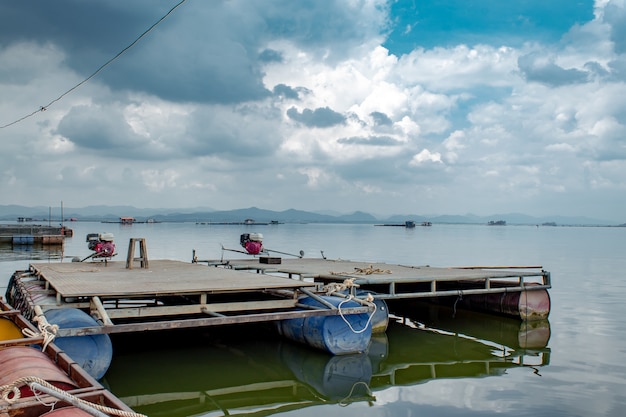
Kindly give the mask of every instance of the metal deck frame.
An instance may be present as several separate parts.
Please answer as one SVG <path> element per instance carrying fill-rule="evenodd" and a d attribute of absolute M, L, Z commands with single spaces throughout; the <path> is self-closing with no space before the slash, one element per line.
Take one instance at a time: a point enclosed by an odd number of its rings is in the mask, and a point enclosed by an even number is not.
<path fill-rule="evenodd" d="M 323 285 L 351 280 L 357 285 L 352 288 L 353 294 L 356 287 L 366 290 L 378 289 L 372 296 L 376 299 L 403 299 L 443 297 L 476 294 L 487 294 L 544 290 L 551 289 L 551 275 L 540 266 L 479 266 L 442 268 L 438 267 L 395 265 L 383 263 L 374 263 L 319 259 L 284 259 L 280 265 L 263 264 L 257 260 L 243 259 L 222 261 L 206 261 L 211 265 L 238 270 L 247 270 L 262 274 L 284 275 L 292 279 L 309 280 Z M 451 285 L 457 288 L 450 289 Z"/>

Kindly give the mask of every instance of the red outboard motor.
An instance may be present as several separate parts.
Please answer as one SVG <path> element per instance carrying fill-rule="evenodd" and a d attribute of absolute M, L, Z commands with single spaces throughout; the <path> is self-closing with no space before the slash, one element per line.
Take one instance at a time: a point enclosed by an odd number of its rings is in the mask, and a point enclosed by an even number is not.
<path fill-rule="evenodd" d="M 245 233 L 240 236 L 240 242 L 241 246 L 245 249 L 247 253 L 252 255 L 256 255 L 263 252 L 263 246 L 262 242 L 263 236 L 259 233 Z"/>
<path fill-rule="evenodd" d="M 113 233 L 91 233 L 87 235 L 86 240 L 88 244 L 89 249 L 95 252 L 94 257 L 110 257 L 114 255 L 115 251 L 115 245 L 113 242 Z"/>

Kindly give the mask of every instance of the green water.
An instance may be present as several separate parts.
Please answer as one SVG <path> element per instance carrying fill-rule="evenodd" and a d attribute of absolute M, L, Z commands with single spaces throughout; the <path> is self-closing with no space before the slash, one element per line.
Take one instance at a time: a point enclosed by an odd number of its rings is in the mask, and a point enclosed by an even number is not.
<path fill-rule="evenodd" d="M 225 331 L 178 332 L 174 341 L 154 335 L 147 337 L 123 337 L 116 340 L 117 346 L 125 346 L 116 355 L 104 381 L 112 391 L 137 411 L 153 416 L 226 415 L 242 413 L 261 415 L 328 405 L 344 407 L 361 403 L 373 407 L 377 405 L 377 397 L 391 389 L 426 384 L 432 381 L 462 378 L 495 378 L 503 376 L 510 370 L 519 370 L 539 375 L 550 361 L 550 350 L 547 346 L 550 335 L 549 323 L 540 322 L 529 325 L 510 319 L 496 319 L 486 315 L 458 312 L 453 316 L 453 310 L 425 309 L 418 314 L 428 320 L 394 317 L 386 334 L 374 336 L 367 354 L 332 356 L 278 338 L 271 328 L 243 326 Z"/>
<path fill-rule="evenodd" d="M 114 233 L 123 260 L 129 237 L 146 237 L 150 257 L 190 261 L 193 248 L 201 259 L 242 256 L 221 253 L 221 245 L 237 248 L 240 232 L 263 232 L 265 247 L 288 252 L 306 251 L 304 256 L 337 258 L 418 265 L 449 266 L 484 265 L 541 265 L 552 274 L 552 310 L 548 321 L 532 323 L 442 307 L 415 305 L 392 318 L 387 334 L 374 339 L 367 354 L 334 357 L 278 338 L 271 326 L 239 326 L 226 329 L 199 329 L 195 331 L 138 334 L 114 338 L 114 360 L 103 381 L 113 392 L 138 411 L 154 416 L 175 416 L 274 415 L 303 417 L 368 416 L 623 416 L 626 411 L 626 306 L 625 256 L 626 228 L 441 225 L 414 229 L 377 227 L 370 225 L 284 225 L 259 227 L 205 226 L 193 224 L 115 225 L 76 223 L 75 237 L 67 241 L 62 256 L 88 256 L 85 233 L 106 231 Z M 27 260 L 0 261 L 0 270 L 7 279 L 13 270 L 27 267 Z"/>

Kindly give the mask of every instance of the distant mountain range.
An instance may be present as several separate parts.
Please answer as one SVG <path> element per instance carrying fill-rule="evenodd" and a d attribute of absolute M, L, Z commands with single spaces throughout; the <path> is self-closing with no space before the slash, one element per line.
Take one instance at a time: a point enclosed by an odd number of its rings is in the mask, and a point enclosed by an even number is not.
<path fill-rule="evenodd" d="M 0 205 L 0 221 L 16 221 L 19 217 L 32 219 L 39 222 L 48 221 L 59 222 L 62 217 L 67 220 L 71 218 L 80 221 L 115 221 L 122 217 L 133 217 L 139 221 L 153 220 L 159 222 L 242 222 L 248 219 L 260 222 L 309 223 L 349 223 L 392 224 L 403 223 L 409 219 L 417 223 L 428 221 L 433 223 L 462 224 L 485 224 L 490 221 L 502 220 L 509 224 L 524 224 L 622 226 L 626 225 L 604 220 L 585 217 L 571 217 L 561 216 L 535 217 L 517 213 L 497 214 L 486 216 L 479 216 L 471 214 L 461 215 L 430 215 L 408 214 L 398 215 L 382 218 L 360 211 L 349 214 L 335 214 L 311 212 L 292 209 L 281 211 L 272 211 L 254 207 L 224 211 L 217 211 L 209 208 L 169 209 L 165 208 L 141 209 L 130 206 L 91 206 L 80 208 L 64 208 L 61 215 L 61 207 L 30 207 L 15 205 Z"/>

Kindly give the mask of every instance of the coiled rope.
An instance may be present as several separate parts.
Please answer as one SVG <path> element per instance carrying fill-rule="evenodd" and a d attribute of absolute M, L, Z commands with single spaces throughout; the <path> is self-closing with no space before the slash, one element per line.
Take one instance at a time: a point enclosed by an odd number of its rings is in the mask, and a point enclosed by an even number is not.
<path fill-rule="evenodd" d="M 374 268 L 372 264 L 367 267 L 362 268 L 358 267 L 354 267 L 354 271 L 350 272 L 330 272 L 331 275 L 347 275 L 356 274 L 360 275 L 383 274 L 392 274 L 391 270 L 387 269 Z"/>
<path fill-rule="evenodd" d="M 146 417 L 145 415 L 133 412 L 130 412 L 96 404 L 82 399 L 72 395 L 52 385 L 46 381 L 38 377 L 30 376 L 19 378 L 10 384 L 0 386 L 1 399 L 10 404 L 18 400 L 21 396 L 19 387 L 25 384 L 29 385 L 35 394 L 37 389 L 35 384 L 38 384 L 48 390 L 50 395 L 56 398 L 65 400 L 69 399 L 72 404 L 82 404 L 106 414 L 122 417 Z M 47 406 L 55 406 L 53 404 Z"/>
<path fill-rule="evenodd" d="M 359 285 L 354 283 L 356 278 L 348 278 L 343 281 L 343 283 L 336 283 L 336 282 L 328 284 L 321 288 L 321 291 L 325 292 L 327 296 L 328 295 L 332 295 L 332 293 L 336 292 L 340 293 L 341 292 L 349 289 L 353 287 L 358 289 Z"/>

